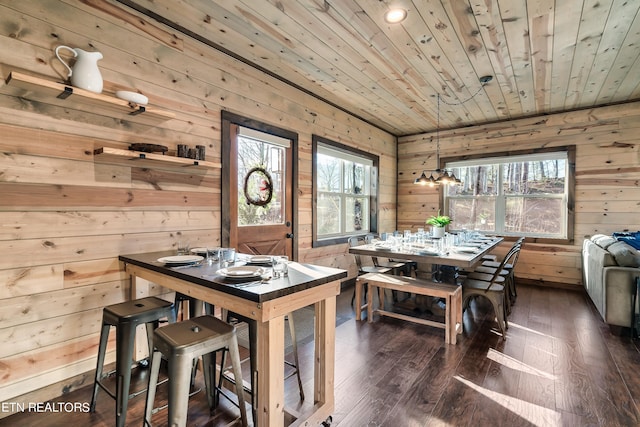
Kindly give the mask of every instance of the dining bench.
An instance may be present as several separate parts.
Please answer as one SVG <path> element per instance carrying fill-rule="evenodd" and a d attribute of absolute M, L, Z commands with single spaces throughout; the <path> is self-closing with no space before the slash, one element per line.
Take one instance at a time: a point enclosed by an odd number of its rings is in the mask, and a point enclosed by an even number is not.
<path fill-rule="evenodd" d="M 368 290 L 367 301 L 365 305 L 356 304 L 356 318 L 361 321 L 362 311 L 366 307 L 368 322 L 372 322 L 374 313 L 443 329 L 445 330 L 445 344 L 456 344 L 457 334 L 462 333 L 462 288 L 458 285 L 436 282 L 408 277 L 374 273 L 367 273 L 356 278 L 356 298 L 359 303 L 364 284 L 368 284 Z M 385 289 L 444 299 L 446 303 L 444 322 L 436 321 L 385 310 L 384 305 L 384 293 Z M 373 297 L 377 287 L 379 295 L 379 307 L 374 310 Z"/>

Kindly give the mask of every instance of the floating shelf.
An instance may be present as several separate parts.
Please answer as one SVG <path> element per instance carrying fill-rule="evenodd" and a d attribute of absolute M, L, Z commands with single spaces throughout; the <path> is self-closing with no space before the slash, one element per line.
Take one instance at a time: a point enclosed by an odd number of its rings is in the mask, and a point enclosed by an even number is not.
<path fill-rule="evenodd" d="M 166 155 L 120 149 L 105 147 L 94 149 L 94 161 L 98 163 L 104 163 L 131 166 L 145 168 L 151 168 L 174 169 L 181 168 L 191 170 L 195 168 L 204 169 L 210 169 L 221 168 L 221 164 L 212 162 L 197 160 Z"/>
<path fill-rule="evenodd" d="M 17 95 L 27 99 L 52 105 L 99 114 L 128 121 L 154 126 L 175 117 L 174 113 L 147 106 L 140 106 L 104 93 L 99 94 L 64 84 L 14 71 L 10 73 L 6 81 L 7 86 L 21 89 L 21 93 Z"/>

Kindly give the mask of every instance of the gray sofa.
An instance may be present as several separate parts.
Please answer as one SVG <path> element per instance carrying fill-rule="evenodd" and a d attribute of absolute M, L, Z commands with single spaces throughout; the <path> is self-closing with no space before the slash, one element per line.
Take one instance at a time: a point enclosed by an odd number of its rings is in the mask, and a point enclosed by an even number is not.
<path fill-rule="evenodd" d="M 632 305 L 632 298 L 635 291 L 635 279 L 640 276 L 640 253 L 636 249 L 624 242 L 618 241 L 611 236 L 597 234 L 588 239 L 584 239 L 582 253 L 583 282 L 587 292 L 605 322 L 610 325 L 626 327 L 631 327 Z"/>

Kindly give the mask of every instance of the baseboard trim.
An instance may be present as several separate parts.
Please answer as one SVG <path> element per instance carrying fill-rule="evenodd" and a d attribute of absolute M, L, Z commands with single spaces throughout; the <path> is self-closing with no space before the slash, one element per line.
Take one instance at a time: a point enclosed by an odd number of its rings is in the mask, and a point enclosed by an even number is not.
<path fill-rule="evenodd" d="M 515 277 L 517 286 L 520 284 L 525 285 L 547 287 L 567 290 L 571 290 L 576 291 L 585 292 L 584 287 L 580 285 L 569 284 L 560 282 L 554 282 L 546 281 L 538 279 L 533 279 Z"/>

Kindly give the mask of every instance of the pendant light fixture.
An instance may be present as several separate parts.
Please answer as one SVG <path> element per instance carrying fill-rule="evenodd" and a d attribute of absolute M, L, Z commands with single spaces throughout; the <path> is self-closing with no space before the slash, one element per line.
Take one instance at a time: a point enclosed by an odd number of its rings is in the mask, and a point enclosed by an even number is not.
<path fill-rule="evenodd" d="M 436 134 L 436 169 L 428 170 L 423 170 L 419 178 L 415 179 L 414 184 L 423 185 L 434 187 L 443 184 L 448 184 L 452 185 L 461 184 L 461 180 L 455 176 L 453 170 L 444 169 L 440 169 L 440 145 L 439 136 L 440 114 L 441 95 L 437 92 L 437 111 Z M 467 99 L 455 105 L 461 105 L 475 97 L 485 85 L 492 80 L 492 76 L 484 76 L 480 78 L 481 86 L 477 92 Z M 429 173 L 429 177 L 427 177 L 427 173 Z"/>
<path fill-rule="evenodd" d="M 414 181 L 414 184 L 427 185 L 431 187 L 442 184 L 450 184 L 454 185 L 462 182 L 457 178 L 452 170 L 440 169 L 440 157 L 439 152 L 440 148 L 439 137 L 440 109 L 440 95 L 438 92 L 437 97 L 437 115 L 436 138 L 436 157 L 435 159 L 437 168 L 432 170 L 423 170 L 421 176 Z M 429 177 L 425 176 L 427 172 L 431 173 Z"/>

